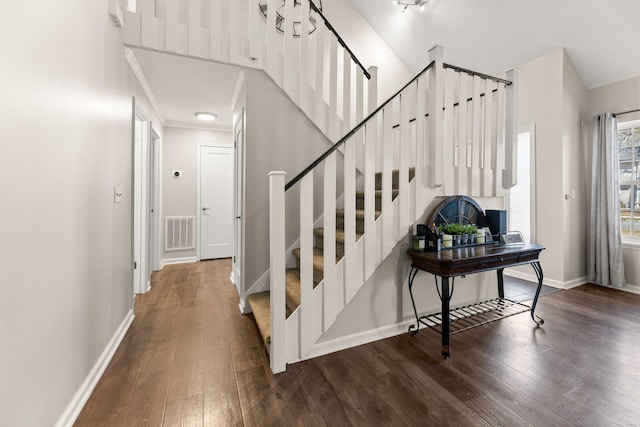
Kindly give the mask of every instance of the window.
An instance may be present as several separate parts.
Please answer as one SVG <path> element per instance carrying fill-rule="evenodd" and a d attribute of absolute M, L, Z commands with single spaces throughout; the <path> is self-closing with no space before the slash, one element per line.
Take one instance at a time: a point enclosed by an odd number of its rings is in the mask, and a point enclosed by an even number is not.
<path fill-rule="evenodd" d="M 621 232 L 624 240 L 636 240 L 640 241 L 640 121 L 633 121 L 618 124 L 618 130 L 620 182 L 620 198 Z"/>
<path fill-rule="evenodd" d="M 535 229 L 535 127 L 534 125 L 519 128 L 517 144 L 517 185 L 510 189 L 508 195 L 507 200 L 508 228 L 512 231 L 521 231 L 525 242 L 532 243 L 536 242 Z"/>

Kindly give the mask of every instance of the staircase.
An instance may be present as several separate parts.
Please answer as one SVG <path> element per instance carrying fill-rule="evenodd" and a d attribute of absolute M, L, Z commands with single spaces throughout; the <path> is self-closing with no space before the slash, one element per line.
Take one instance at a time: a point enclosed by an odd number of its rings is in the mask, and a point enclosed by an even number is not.
<path fill-rule="evenodd" d="M 250 294 L 248 301 L 261 334 L 268 351 L 271 343 L 270 312 L 270 291 Z M 291 251 L 296 260 L 295 268 L 287 268 L 285 278 L 286 282 L 285 289 L 287 318 L 300 306 L 301 298 L 301 284 L 300 279 L 301 261 L 301 251 L 299 247 Z M 324 228 L 315 228 L 313 232 L 315 242 L 313 250 L 313 277 L 314 289 L 322 282 L 324 271 Z M 345 255 L 345 209 L 336 209 L 335 251 L 336 262 L 340 261 Z M 364 233 L 365 227 L 364 223 L 365 213 L 365 195 L 364 191 L 357 191 L 355 200 L 356 208 L 355 214 L 356 232 L 356 241 L 360 240 Z M 376 219 L 380 214 L 382 207 L 382 172 L 375 174 L 375 201 Z M 399 194 L 399 170 L 394 170 L 392 174 L 392 199 L 395 200 Z M 409 168 L 409 181 L 413 180 L 415 176 L 415 168 Z"/>

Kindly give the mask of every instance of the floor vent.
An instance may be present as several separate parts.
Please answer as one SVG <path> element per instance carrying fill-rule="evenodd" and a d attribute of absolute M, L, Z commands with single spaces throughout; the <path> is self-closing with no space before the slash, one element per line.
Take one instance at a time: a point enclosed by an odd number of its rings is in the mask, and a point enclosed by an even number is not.
<path fill-rule="evenodd" d="M 195 228 L 194 226 L 195 216 L 174 216 L 165 218 L 165 250 L 168 251 L 174 250 L 195 249 Z"/>

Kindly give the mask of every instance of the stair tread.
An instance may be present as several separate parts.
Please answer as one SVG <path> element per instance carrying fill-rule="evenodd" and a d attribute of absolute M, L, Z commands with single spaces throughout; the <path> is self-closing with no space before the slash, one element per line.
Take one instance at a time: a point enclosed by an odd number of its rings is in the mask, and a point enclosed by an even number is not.
<path fill-rule="evenodd" d="M 340 243 L 344 243 L 345 241 L 345 234 L 344 230 L 340 229 L 336 229 L 336 241 Z M 324 238 L 324 228 L 315 228 L 314 231 L 314 235 L 318 237 Z M 359 240 L 363 235 L 363 233 L 360 233 L 356 232 L 356 240 Z"/>
<path fill-rule="evenodd" d="M 247 299 L 252 311 L 255 320 L 264 342 L 268 345 L 270 344 L 270 292 L 266 291 L 249 295 Z"/>
<path fill-rule="evenodd" d="M 361 210 L 357 209 L 355 210 L 356 218 L 359 219 L 364 219 L 365 215 L 365 210 Z M 336 215 L 344 217 L 344 209 L 336 209 Z M 377 218 L 381 215 L 382 211 L 375 211 L 375 218 Z"/>
<path fill-rule="evenodd" d="M 399 194 L 400 190 L 396 188 L 393 188 L 392 191 L 392 197 L 395 198 Z M 381 198 L 383 190 L 382 190 L 379 189 L 374 191 L 376 197 L 380 196 Z M 356 191 L 356 197 L 360 196 L 364 197 L 365 193 L 364 191 Z"/>
<path fill-rule="evenodd" d="M 322 250 L 317 248 L 313 248 L 313 269 L 319 271 L 324 271 L 324 255 Z M 296 258 L 300 258 L 300 248 L 295 248 L 292 252 Z M 342 258 L 340 257 L 336 257 L 336 262 Z"/>
<path fill-rule="evenodd" d="M 286 297 L 287 308 L 293 312 L 300 304 L 300 278 L 299 273 L 297 269 L 286 269 L 286 285 L 285 289 Z"/>

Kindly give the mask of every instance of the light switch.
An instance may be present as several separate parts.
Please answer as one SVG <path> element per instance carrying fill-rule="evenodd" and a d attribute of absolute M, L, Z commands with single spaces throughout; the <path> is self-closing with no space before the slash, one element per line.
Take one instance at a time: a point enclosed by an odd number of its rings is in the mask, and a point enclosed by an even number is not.
<path fill-rule="evenodd" d="M 122 201 L 123 193 L 120 187 L 116 186 L 114 188 L 114 203 L 121 203 Z"/>

